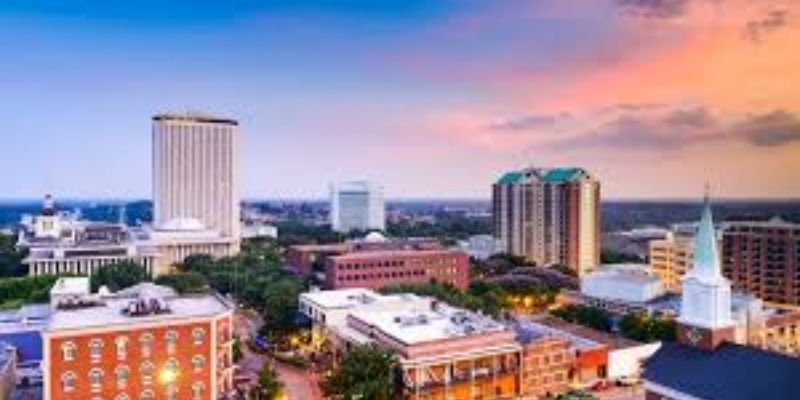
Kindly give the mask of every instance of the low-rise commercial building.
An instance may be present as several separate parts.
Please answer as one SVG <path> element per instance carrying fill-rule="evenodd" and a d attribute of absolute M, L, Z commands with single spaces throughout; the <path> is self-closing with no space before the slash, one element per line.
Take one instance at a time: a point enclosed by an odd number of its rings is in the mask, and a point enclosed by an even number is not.
<path fill-rule="evenodd" d="M 60 297 L 53 310 L 44 333 L 44 400 L 92 399 L 97 398 L 120 400 L 127 399 L 216 399 L 232 389 L 232 322 L 233 306 L 219 296 L 210 294 L 178 296 L 171 289 L 151 284 L 141 284 L 110 295 L 73 295 Z"/>
<path fill-rule="evenodd" d="M 469 259 L 465 252 L 454 250 L 395 250 L 393 251 L 378 251 L 356 252 L 328 258 L 325 271 L 326 277 L 326 286 L 331 289 L 358 287 L 377 289 L 392 285 L 403 284 L 422 284 L 432 282 L 447 283 L 461 289 L 466 289 L 469 284 Z"/>
<path fill-rule="evenodd" d="M 602 269 L 588 274 L 581 279 L 581 292 L 583 296 L 604 300 L 618 301 L 643 304 L 661 296 L 665 293 L 661 279 L 647 274 L 647 267 L 639 265 L 606 265 Z"/>

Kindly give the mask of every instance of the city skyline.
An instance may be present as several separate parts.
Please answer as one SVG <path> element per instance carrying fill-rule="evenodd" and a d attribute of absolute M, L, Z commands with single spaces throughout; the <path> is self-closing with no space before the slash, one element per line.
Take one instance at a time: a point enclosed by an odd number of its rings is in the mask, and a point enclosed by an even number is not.
<path fill-rule="evenodd" d="M 176 2 L 143 1 L 109 5 L 99 1 L 29 2 L 12 0 L 0 5 L 0 43 L 12 57 L 0 66 L 0 86 L 8 100 L 2 108 L 4 147 L 0 168 L 10 172 L 0 198 L 39 198 L 46 192 L 61 198 L 150 198 L 150 116 L 163 111 L 203 110 L 241 120 L 243 191 L 244 198 L 324 198 L 329 181 L 365 179 L 381 183 L 388 197 L 490 198 L 489 185 L 506 170 L 526 165 L 583 167 L 593 171 L 602 182 L 604 198 L 698 198 L 705 181 L 710 181 L 715 198 L 800 198 L 800 119 L 796 116 L 800 95 L 791 74 L 800 64 L 800 54 L 792 50 L 800 35 L 796 21 L 800 5 L 785 0 L 667 1 L 598 0 L 522 2 L 331 1 L 324 6 L 306 2 L 201 2 L 186 10 Z"/>

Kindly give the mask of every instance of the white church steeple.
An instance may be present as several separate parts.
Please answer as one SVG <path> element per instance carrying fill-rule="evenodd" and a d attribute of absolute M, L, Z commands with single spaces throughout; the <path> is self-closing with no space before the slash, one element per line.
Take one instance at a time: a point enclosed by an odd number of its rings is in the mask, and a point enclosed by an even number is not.
<path fill-rule="evenodd" d="M 682 302 L 679 322 L 684 325 L 713 330 L 731 327 L 733 323 L 731 316 L 731 289 L 729 281 L 722 276 L 720 257 L 717 242 L 717 238 L 709 199 L 706 193 L 702 215 L 694 241 L 694 261 L 692 269 L 682 279 L 683 285 Z"/>

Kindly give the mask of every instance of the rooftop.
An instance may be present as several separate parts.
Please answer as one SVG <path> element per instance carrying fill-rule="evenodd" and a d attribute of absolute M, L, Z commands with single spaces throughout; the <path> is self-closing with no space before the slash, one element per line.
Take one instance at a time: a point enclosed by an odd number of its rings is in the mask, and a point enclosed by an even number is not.
<path fill-rule="evenodd" d="M 516 184 L 525 182 L 529 178 L 534 177 L 542 181 L 550 183 L 561 183 L 571 181 L 587 173 L 584 169 L 572 167 L 560 167 L 551 169 L 539 168 L 529 168 L 521 170 L 511 171 L 504 174 L 497 182 L 499 184 Z"/>
<path fill-rule="evenodd" d="M 621 349 L 633 347 L 640 345 L 639 342 L 616 335 L 600 331 L 580 325 L 567 322 L 557 318 L 549 316 L 544 316 L 528 322 L 537 325 L 540 329 L 551 328 L 553 333 L 558 332 L 564 337 L 569 338 L 579 349 L 596 347 L 600 345 L 604 345 L 611 349 Z"/>
<path fill-rule="evenodd" d="M 386 297 L 372 290 L 360 288 L 352 288 L 348 289 L 330 290 L 310 292 L 301 294 L 301 298 L 312 302 L 321 307 L 329 309 L 338 308 L 349 308 L 374 303 Z"/>
<path fill-rule="evenodd" d="M 209 123 L 225 124 L 234 126 L 238 125 L 238 121 L 232 119 L 220 117 L 204 113 L 196 112 L 173 113 L 168 112 L 164 113 L 160 113 L 152 117 L 153 121 L 173 121 L 186 122 Z"/>
<path fill-rule="evenodd" d="M 751 347 L 729 343 L 725 343 L 712 352 L 675 343 L 664 343 L 661 349 L 646 362 L 643 376 L 645 380 L 699 399 L 731 400 L 782 399 L 794 398 L 795 387 L 800 380 L 800 359 L 782 355 Z"/>
<path fill-rule="evenodd" d="M 489 333 L 507 331 L 507 327 L 491 318 L 462 309 L 435 302 L 432 307 L 425 309 L 396 311 L 388 310 L 356 310 L 351 313 L 351 317 L 380 331 L 384 334 L 407 345 L 411 345 L 447 339 L 458 338 Z"/>
<path fill-rule="evenodd" d="M 461 253 L 466 254 L 462 250 L 442 249 L 421 250 L 409 249 L 395 249 L 391 250 L 360 251 L 338 255 L 330 257 L 331 259 L 339 261 L 346 260 L 355 260 L 375 258 L 400 257 L 403 256 L 424 256 Z"/>
<path fill-rule="evenodd" d="M 231 305 L 217 294 L 204 294 L 185 296 L 173 296 L 170 289 L 151 284 L 143 284 L 126 289 L 109 296 L 94 296 L 78 303 L 74 302 L 65 305 L 71 306 L 54 309 L 45 331 L 56 331 L 113 326 L 121 326 L 146 322 L 162 322 L 200 317 L 212 317 L 231 310 Z M 141 307 L 150 307 L 146 311 Z"/>

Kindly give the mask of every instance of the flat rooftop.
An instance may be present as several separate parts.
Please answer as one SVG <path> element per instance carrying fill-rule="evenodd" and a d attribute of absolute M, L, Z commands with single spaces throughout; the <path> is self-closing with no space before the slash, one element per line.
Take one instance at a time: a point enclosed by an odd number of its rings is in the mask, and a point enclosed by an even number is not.
<path fill-rule="evenodd" d="M 581 349 L 586 349 L 604 345 L 611 349 L 621 349 L 639 346 L 641 343 L 621 336 L 596 330 L 591 328 L 565 321 L 555 317 L 547 316 L 543 316 L 525 322 L 531 326 L 544 332 L 559 335 L 571 341 L 576 348 Z"/>
<path fill-rule="evenodd" d="M 440 303 L 436 303 L 430 308 L 425 310 L 401 311 L 373 310 L 357 310 L 350 314 L 351 317 L 378 330 L 400 342 L 409 345 L 448 339 L 452 339 L 510 330 L 506 326 L 488 317 Z"/>
<path fill-rule="evenodd" d="M 133 294 L 136 291 L 127 291 L 124 296 L 100 297 L 97 305 L 71 309 L 57 309 L 52 312 L 45 331 L 58 331 L 91 328 L 132 325 L 147 322 L 178 322 L 184 319 L 203 317 L 213 317 L 232 310 L 232 306 L 217 294 L 207 294 L 167 297 L 161 298 L 169 310 L 168 312 L 134 316 L 129 315 L 125 312 L 139 297 Z"/>
<path fill-rule="evenodd" d="M 359 288 L 349 288 L 351 289 L 326 290 L 311 292 L 307 292 L 300 295 L 300 299 L 305 299 L 323 308 L 329 309 L 340 308 L 351 308 L 374 303 L 379 301 L 387 297 L 369 289 Z"/>
<path fill-rule="evenodd" d="M 426 256 L 450 254 L 456 254 L 465 253 L 461 250 L 439 249 L 425 250 L 403 249 L 396 250 L 387 250 L 361 251 L 344 254 L 330 257 L 330 258 L 339 261 L 346 260 L 370 259 L 375 258 L 399 257 L 406 256 Z"/>

